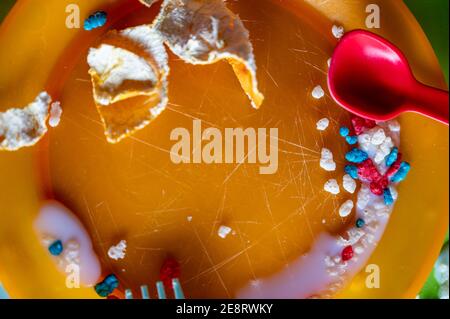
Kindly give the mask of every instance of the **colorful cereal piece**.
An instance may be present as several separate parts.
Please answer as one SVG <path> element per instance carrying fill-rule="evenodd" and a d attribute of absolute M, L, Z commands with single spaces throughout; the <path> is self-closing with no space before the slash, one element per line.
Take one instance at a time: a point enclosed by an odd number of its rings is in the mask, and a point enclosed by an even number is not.
<path fill-rule="evenodd" d="M 357 167 L 353 165 L 346 165 L 345 168 L 345 172 L 349 175 L 354 179 L 358 179 L 358 167 Z"/>
<path fill-rule="evenodd" d="M 341 127 L 339 132 L 342 137 L 347 137 L 349 135 L 350 131 L 348 127 L 344 126 L 342 127 Z"/>
<path fill-rule="evenodd" d="M 63 245 L 61 240 L 57 240 L 51 244 L 48 248 L 49 251 L 51 255 L 55 256 L 59 256 L 62 254 L 63 250 Z"/>
<path fill-rule="evenodd" d="M 360 218 L 357 219 L 355 224 L 357 228 L 361 228 L 365 226 L 365 222 L 364 219 Z"/>
<path fill-rule="evenodd" d="M 84 24 L 84 28 L 86 31 L 90 31 L 94 29 L 102 27 L 106 24 L 107 20 L 107 13 L 103 11 L 98 11 L 91 15 L 85 20 Z"/>
<path fill-rule="evenodd" d="M 174 278 L 179 278 L 181 272 L 180 269 L 180 265 L 177 260 L 171 257 L 168 257 L 164 262 L 161 268 L 160 273 L 160 279 L 164 284 L 170 291 L 172 288 L 172 282 Z"/>
<path fill-rule="evenodd" d="M 409 163 L 405 162 L 402 162 L 399 169 L 395 175 L 391 178 L 391 182 L 396 183 L 398 183 L 404 180 L 409 172 L 411 167 Z"/>
<path fill-rule="evenodd" d="M 383 194 L 385 204 L 389 206 L 393 204 L 394 203 L 394 199 L 389 188 L 385 188 Z"/>
<path fill-rule="evenodd" d="M 95 290 L 97 294 L 101 297 L 107 297 L 119 286 L 119 282 L 117 278 L 114 274 L 110 274 L 101 282 L 96 285 L 95 286 Z"/>
<path fill-rule="evenodd" d="M 394 147 L 391 151 L 389 155 L 387 157 L 386 155 L 385 162 L 386 166 L 389 167 L 393 165 L 397 160 L 398 159 L 399 151 L 397 147 Z"/>
<path fill-rule="evenodd" d="M 367 160 L 369 157 L 367 153 L 359 149 L 355 148 L 353 149 L 345 155 L 346 160 L 352 163 L 354 163 L 358 164 L 363 162 Z"/>
<path fill-rule="evenodd" d="M 384 189 L 388 187 L 389 183 L 388 179 L 384 176 L 383 177 L 377 180 L 372 181 L 370 185 L 370 189 L 372 193 L 378 196 L 379 196 L 383 195 L 384 191 Z"/>
<path fill-rule="evenodd" d="M 348 136 L 345 138 L 347 143 L 350 145 L 354 145 L 358 143 L 358 137 L 356 136 Z"/>
<path fill-rule="evenodd" d="M 364 132 L 364 130 L 373 128 L 376 126 L 376 122 L 371 120 L 365 119 L 358 117 L 357 118 L 356 116 L 352 118 L 352 124 L 356 135 L 359 135 Z"/>
<path fill-rule="evenodd" d="M 361 163 L 357 166 L 358 170 L 358 177 L 363 180 L 368 181 L 374 181 L 378 180 L 382 177 L 380 173 L 378 171 L 376 167 L 371 159 L 368 159 Z"/>
<path fill-rule="evenodd" d="M 341 257 L 344 262 L 347 261 L 348 261 L 353 258 L 354 254 L 353 247 L 351 246 L 346 246 L 343 250 L 341 254 Z"/>

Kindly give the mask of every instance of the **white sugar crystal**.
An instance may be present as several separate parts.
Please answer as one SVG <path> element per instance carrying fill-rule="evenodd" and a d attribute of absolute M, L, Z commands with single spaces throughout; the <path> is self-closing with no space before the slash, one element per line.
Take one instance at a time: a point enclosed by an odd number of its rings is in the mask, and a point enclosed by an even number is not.
<path fill-rule="evenodd" d="M 397 189 L 393 186 L 391 185 L 389 188 L 392 196 L 394 200 L 397 200 L 398 198 L 398 193 Z"/>
<path fill-rule="evenodd" d="M 331 151 L 329 149 L 325 148 L 323 148 L 321 152 L 320 167 L 327 171 L 335 171 L 336 169 L 336 164 L 333 159 L 333 155 Z"/>
<path fill-rule="evenodd" d="M 193 218 L 192 216 L 187 216 L 187 220 L 188 222 L 192 222 Z"/>
<path fill-rule="evenodd" d="M 222 225 L 222 227 L 221 225 L 218 231 L 218 236 L 224 239 L 232 232 L 232 229 L 230 227 Z"/>
<path fill-rule="evenodd" d="M 364 251 L 364 247 L 363 249 L 362 245 L 356 245 L 354 248 L 354 252 L 359 255 L 363 253 Z"/>
<path fill-rule="evenodd" d="M 340 193 L 340 190 L 338 182 L 334 179 L 331 179 L 327 181 L 324 186 L 324 190 L 334 195 L 336 195 Z"/>
<path fill-rule="evenodd" d="M 314 87 L 313 91 L 312 89 L 312 94 L 313 98 L 318 99 L 320 99 L 324 97 L 325 93 L 323 89 L 319 84 L 318 86 Z"/>
<path fill-rule="evenodd" d="M 317 130 L 322 131 L 326 130 L 328 127 L 330 122 L 328 118 L 323 118 L 319 120 L 316 124 Z"/>
<path fill-rule="evenodd" d="M 61 116 L 63 111 L 61 107 L 61 103 L 59 102 L 53 102 L 51 105 L 50 110 L 49 125 L 54 128 L 58 126 L 60 122 Z"/>
<path fill-rule="evenodd" d="M 334 37 L 338 39 L 342 38 L 345 32 L 345 30 L 343 26 L 333 25 L 332 28 L 332 33 Z"/>
<path fill-rule="evenodd" d="M 367 185 L 363 184 L 361 187 L 360 191 L 358 192 L 357 205 L 359 209 L 365 209 L 368 205 L 371 199 L 371 193 L 370 189 Z"/>
<path fill-rule="evenodd" d="M 115 260 L 124 259 L 125 257 L 126 252 L 127 244 L 125 240 L 121 240 L 117 245 L 110 247 L 110 249 L 108 251 L 108 255 L 111 259 Z"/>
<path fill-rule="evenodd" d="M 343 178 L 343 188 L 348 192 L 352 194 L 355 192 L 356 188 L 357 187 L 356 182 L 350 175 L 346 174 Z"/>
<path fill-rule="evenodd" d="M 400 130 L 400 125 L 398 121 L 396 120 L 392 120 L 388 122 L 388 126 L 391 131 L 394 132 L 399 132 Z"/>
<path fill-rule="evenodd" d="M 384 142 L 386 138 L 385 131 L 381 128 L 380 128 L 376 130 L 372 136 L 371 141 L 372 144 L 375 145 L 380 145 Z"/>
<path fill-rule="evenodd" d="M 349 216 L 353 210 L 354 204 L 352 200 L 347 200 L 347 201 L 343 203 L 339 209 L 339 215 L 344 218 L 345 217 Z"/>

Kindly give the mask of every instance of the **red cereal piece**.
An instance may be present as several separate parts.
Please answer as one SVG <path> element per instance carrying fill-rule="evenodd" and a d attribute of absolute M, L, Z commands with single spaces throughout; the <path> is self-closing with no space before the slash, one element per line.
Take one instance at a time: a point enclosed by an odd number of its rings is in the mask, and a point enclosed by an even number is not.
<path fill-rule="evenodd" d="M 353 128 L 355 132 L 356 135 L 358 135 L 362 134 L 365 129 L 370 129 L 375 127 L 376 126 L 376 122 L 371 120 L 361 118 L 361 117 L 354 116 L 351 121 L 352 121 Z"/>
<path fill-rule="evenodd" d="M 166 288 L 171 289 L 172 289 L 172 280 L 175 278 L 179 278 L 181 270 L 180 269 L 180 265 L 177 260 L 171 257 L 168 257 L 164 262 L 161 268 L 160 273 L 160 279 L 164 284 Z"/>
<path fill-rule="evenodd" d="M 361 180 L 371 181 L 375 181 L 380 179 L 382 177 L 380 173 L 379 173 L 372 160 L 371 159 L 367 159 L 367 160 L 357 165 L 358 169 L 358 175 Z"/>
<path fill-rule="evenodd" d="M 400 168 L 402 161 L 402 155 L 403 154 L 399 153 L 396 162 L 392 165 L 391 165 L 385 175 L 386 175 L 386 177 L 390 179 L 392 177 L 397 173 Z"/>
<path fill-rule="evenodd" d="M 341 257 L 344 262 L 349 260 L 353 258 L 354 254 L 353 247 L 351 246 L 346 246 L 343 250 L 341 254 Z"/>
<path fill-rule="evenodd" d="M 386 176 L 384 176 L 379 179 L 371 182 L 370 187 L 371 192 L 376 195 L 379 196 L 383 195 L 385 189 L 388 187 L 389 183 L 389 182 Z"/>

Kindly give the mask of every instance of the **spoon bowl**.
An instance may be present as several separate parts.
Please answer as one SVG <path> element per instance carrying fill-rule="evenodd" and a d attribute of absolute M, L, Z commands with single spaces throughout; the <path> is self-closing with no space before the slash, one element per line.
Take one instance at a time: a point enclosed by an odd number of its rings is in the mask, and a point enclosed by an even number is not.
<path fill-rule="evenodd" d="M 378 35 L 362 30 L 356 30 L 348 33 L 342 38 L 335 50 L 330 67 L 328 81 L 330 92 L 335 101 L 347 110 L 362 117 L 378 121 L 385 121 L 396 117 L 405 112 L 416 112 L 435 119 L 448 125 L 448 92 L 430 87 L 420 83 L 415 79 L 407 60 L 403 53 L 394 45 Z"/>

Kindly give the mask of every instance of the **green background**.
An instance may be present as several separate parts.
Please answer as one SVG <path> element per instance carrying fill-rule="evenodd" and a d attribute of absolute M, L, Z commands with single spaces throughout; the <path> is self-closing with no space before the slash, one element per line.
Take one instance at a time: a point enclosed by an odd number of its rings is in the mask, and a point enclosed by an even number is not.
<path fill-rule="evenodd" d="M 432 44 L 435 50 L 440 62 L 448 84 L 449 76 L 449 0 L 403 0 L 405 2 L 421 24 Z M 438 291 L 439 287 L 432 273 L 420 295 L 421 298 L 433 299 L 438 297 Z M 0 0 L 0 23 L 13 4 L 14 4 L 15 0 Z M 448 241 L 448 237 L 447 235 L 446 244 Z M 400 0 L 391 0 L 395 2 Z"/>

